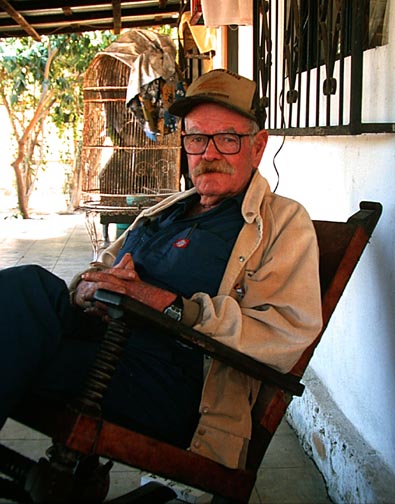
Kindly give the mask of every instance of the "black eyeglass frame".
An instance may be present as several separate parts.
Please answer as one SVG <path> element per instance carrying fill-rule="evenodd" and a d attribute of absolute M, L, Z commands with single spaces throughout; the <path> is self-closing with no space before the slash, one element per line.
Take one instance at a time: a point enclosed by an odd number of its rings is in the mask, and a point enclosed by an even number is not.
<path fill-rule="evenodd" d="M 257 134 L 255 133 L 246 133 L 242 134 L 231 132 L 220 132 L 215 134 L 191 133 L 182 133 L 182 143 L 186 153 L 190 155 L 202 155 L 207 149 L 208 145 L 211 139 L 213 141 L 214 145 L 218 152 L 224 155 L 234 155 L 239 153 L 241 149 L 241 137 L 254 136 Z M 239 142 L 237 151 L 229 153 L 230 152 L 223 152 L 217 145 L 215 137 L 219 135 L 226 135 L 233 136 L 237 137 Z M 185 145 L 185 139 L 192 136 L 198 136 L 203 137 L 207 139 L 207 141 L 203 149 L 199 152 L 188 152 L 187 148 Z"/>

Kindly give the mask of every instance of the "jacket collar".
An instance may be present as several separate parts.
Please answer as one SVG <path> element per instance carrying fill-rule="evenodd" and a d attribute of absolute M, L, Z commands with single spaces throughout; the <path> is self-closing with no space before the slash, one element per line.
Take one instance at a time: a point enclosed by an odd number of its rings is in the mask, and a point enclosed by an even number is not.
<path fill-rule="evenodd" d="M 254 174 L 248 187 L 243 201 L 242 208 L 242 214 L 245 221 L 250 224 L 255 220 L 260 213 L 260 209 L 262 205 L 264 199 L 270 191 L 269 185 L 267 181 L 261 174 L 257 168 Z"/>

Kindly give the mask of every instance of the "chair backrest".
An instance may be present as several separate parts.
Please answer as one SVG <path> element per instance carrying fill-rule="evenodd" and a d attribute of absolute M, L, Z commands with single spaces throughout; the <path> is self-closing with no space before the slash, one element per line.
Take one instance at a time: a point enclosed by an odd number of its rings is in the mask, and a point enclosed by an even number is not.
<path fill-rule="evenodd" d="M 323 321 L 323 326 L 320 334 L 314 343 L 304 353 L 292 372 L 300 376 L 305 370 L 314 350 L 326 328 L 340 298 L 365 248 L 382 213 L 382 204 L 375 202 L 368 202 L 362 201 L 360 205 L 360 210 L 351 216 L 345 223 L 341 222 L 314 221 L 320 253 L 320 275 Z"/>

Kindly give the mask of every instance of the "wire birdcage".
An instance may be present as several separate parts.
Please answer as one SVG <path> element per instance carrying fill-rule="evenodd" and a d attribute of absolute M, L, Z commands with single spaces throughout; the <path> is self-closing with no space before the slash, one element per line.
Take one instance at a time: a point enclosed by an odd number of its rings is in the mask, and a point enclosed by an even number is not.
<path fill-rule="evenodd" d="M 131 214 L 160 200 L 166 195 L 179 190 L 180 178 L 180 135 L 178 131 L 161 135 L 161 123 L 159 118 L 159 133 L 156 140 L 149 139 L 135 113 L 126 104 L 126 96 L 130 74 L 130 67 L 118 59 L 106 54 L 98 54 L 86 72 L 84 83 L 84 118 L 82 156 L 82 207 L 95 209 L 102 212 L 117 214 L 126 213 Z"/>

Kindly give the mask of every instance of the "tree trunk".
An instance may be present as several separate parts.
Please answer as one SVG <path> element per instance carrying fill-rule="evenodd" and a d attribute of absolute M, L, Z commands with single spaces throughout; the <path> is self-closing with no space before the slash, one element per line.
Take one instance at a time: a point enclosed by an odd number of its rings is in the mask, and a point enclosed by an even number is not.
<path fill-rule="evenodd" d="M 76 158 L 73 163 L 69 192 L 70 197 L 68 210 L 73 211 L 77 209 L 80 205 L 81 191 L 81 177 L 80 160 Z"/>
<path fill-rule="evenodd" d="M 25 152 L 25 140 L 18 141 L 18 154 L 16 159 L 12 164 L 15 173 L 17 189 L 18 202 L 18 206 L 22 216 L 25 220 L 30 218 L 28 204 L 28 198 L 26 192 L 25 182 L 21 168 Z"/>
<path fill-rule="evenodd" d="M 12 164 L 16 176 L 18 200 L 18 206 L 22 216 L 25 219 L 30 218 L 28 206 L 31 189 L 27 187 L 27 179 L 25 179 L 21 166 L 26 155 L 26 144 L 30 136 L 34 133 L 34 129 L 39 121 L 45 119 L 49 112 L 50 108 L 54 102 L 52 91 L 46 93 L 46 96 L 43 94 L 32 119 L 24 131 L 22 136 L 18 142 L 18 151 L 16 159 Z M 31 154 L 27 156 L 31 159 Z"/>

